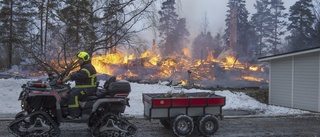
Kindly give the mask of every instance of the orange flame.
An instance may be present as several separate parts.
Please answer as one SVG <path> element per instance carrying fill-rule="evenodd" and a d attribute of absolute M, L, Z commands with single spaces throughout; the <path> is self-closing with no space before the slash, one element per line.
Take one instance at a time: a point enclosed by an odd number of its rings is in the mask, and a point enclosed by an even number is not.
<path fill-rule="evenodd" d="M 259 82 L 261 82 L 265 79 L 261 78 L 258 78 L 250 76 L 242 76 L 242 79 L 252 81 Z M 241 78 L 240 79 L 241 81 Z"/>
<path fill-rule="evenodd" d="M 250 65 L 249 70 L 254 71 L 256 71 L 260 68 L 257 66 L 251 66 Z"/>
<path fill-rule="evenodd" d="M 188 49 L 184 48 L 182 51 L 183 55 L 179 56 L 177 55 L 175 56 L 161 57 L 160 54 L 148 51 L 148 50 L 138 56 L 133 54 L 127 55 L 119 51 L 116 53 L 98 56 L 93 56 L 92 60 L 92 64 L 95 66 L 98 73 L 113 75 L 115 75 L 128 78 L 133 77 L 142 78 L 144 74 L 149 78 L 172 78 L 180 80 L 184 84 L 188 83 L 186 79 L 199 80 L 216 80 L 215 74 L 216 76 L 223 71 L 227 71 L 233 69 L 237 69 L 245 72 L 248 71 L 259 72 L 257 71 L 263 72 L 265 68 L 254 65 L 240 63 L 232 54 L 225 53 L 225 58 L 216 59 L 212 56 L 215 51 L 208 51 L 208 57 L 203 60 L 197 60 L 191 61 L 191 55 Z M 251 76 L 246 73 L 245 75 L 238 79 L 261 82 L 265 78 L 258 78 Z M 191 69 L 191 73 L 186 73 Z M 119 72 L 120 69 L 123 72 Z"/>

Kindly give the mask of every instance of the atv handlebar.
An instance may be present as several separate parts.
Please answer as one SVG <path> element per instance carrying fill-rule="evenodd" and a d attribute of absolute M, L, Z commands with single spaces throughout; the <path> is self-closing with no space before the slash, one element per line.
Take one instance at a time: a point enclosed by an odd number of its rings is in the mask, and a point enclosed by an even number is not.
<path fill-rule="evenodd" d="M 65 84 L 61 81 L 66 77 L 67 77 L 70 71 L 69 70 L 65 70 L 61 72 L 56 75 L 55 76 L 53 72 L 48 72 L 48 76 L 47 80 L 50 86 L 53 87 L 57 87 Z"/>

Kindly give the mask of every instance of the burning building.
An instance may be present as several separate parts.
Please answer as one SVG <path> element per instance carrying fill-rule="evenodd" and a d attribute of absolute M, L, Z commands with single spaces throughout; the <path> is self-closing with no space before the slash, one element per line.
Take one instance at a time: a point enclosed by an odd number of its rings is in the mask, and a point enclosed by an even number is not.
<path fill-rule="evenodd" d="M 248 59 L 242 60 L 237 53 L 238 48 L 237 45 L 237 0 L 233 7 L 230 20 L 230 41 L 228 50 L 222 51 L 217 57 L 213 56 L 214 50 L 201 50 L 201 52 L 208 52 L 201 55 L 201 59 L 196 59 L 191 57 L 190 50 L 186 48 L 182 50 L 183 54 L 178 55 L 162 56 L 155 51 L 155 40 L 151 51 L 148 50 L 141 54 L 128 54 L 117 49 L 118 52 L 105 55 L 94 56 L 92 60 L 93 63 L 96 67 L 98 72 L 116 76 L 121 79 L 125 79 L 138 82 L 143 81 L 147 81 L 150 83 L 154 83 L 164 80 L 191 86 L 199 86 L 207 88 L 222 87 L 233 87 L 237 88 L 246 87 L 259 87 L 268 85 L 268 73 L 263 65 L 259 64 L 256 64 Z M 202 55 L 207 55 L 207 57 L 202 57 Z M 243 53 L 239 55 L 246 54 L 247 53 Z"/>
<path fill-rule="evenodd" d="M 208 56 L 204 59 L 194 60 L 190 57 L 188 48 L 183 50 L 184 55 L 169 56 L 163 57 L 154 51 L 150 51 L 148 50 L 139 55 L 131 54 L 130 55 L 120 52 L 105 55 L 93 56 L 92 62 L 100 74 L 116 75 L 120 79 L 126 79 L 130 81 L 140 82 L 143 81 L 148 81 L 148 83 L 155 83 L 159 81 L 172 81 L 175 83 L 180 83 L 184 85 L 194 85 L 207 88 L 218 87 L 246 87 L 251 86 L 260 87 L 261 83 L 267 83 L 267 75 L 263 66 L 255 64 L 243 63 L 239 62 L 233 55 L 228 53 L 231 51 L 225 51 L 220 54 L 218 58 L 214 58 L 210 53 L 214 51 L 209 51 Z"/>

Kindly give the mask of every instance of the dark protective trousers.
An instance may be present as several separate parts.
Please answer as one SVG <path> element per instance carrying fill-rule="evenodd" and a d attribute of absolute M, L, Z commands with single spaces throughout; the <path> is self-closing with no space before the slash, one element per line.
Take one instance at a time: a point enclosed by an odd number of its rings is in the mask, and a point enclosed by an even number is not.
<path fill-rule="evenodd" d="M 89 96 L 93 95 L 96 90 L 96 88 L 74 88 L 70 91 L 69 95 L 68 102 L 69 115 L 76 117 L 79 117 L 80 115 L 79 100 L 80 100 L 88 96 Z"/>

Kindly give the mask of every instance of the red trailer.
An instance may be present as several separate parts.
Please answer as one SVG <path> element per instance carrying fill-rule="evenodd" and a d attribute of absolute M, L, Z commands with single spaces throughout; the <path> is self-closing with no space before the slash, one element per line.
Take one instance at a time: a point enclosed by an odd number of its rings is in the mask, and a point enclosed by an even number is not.
<path fill-rule="evenodd" d="M 201 135 L 206 136 L 210 136 L 214 134 L 219 128 L 218 117 L 223 118 L 222 112 L 222 108 L 226 102 L 225 97 L 217 95 L 212 92 L 197 92 L 195 93 L 186 93 L 182 96 L 178 93 L 174 93 L 169 96 L 165 93 L 143 93 L 144 115 L 148 120 L 155 119 L 159 119 L 161 124 L 166 128 L 171 129 L 176 136 L 187 136 L 191 134 L 196 127 Z"/>

